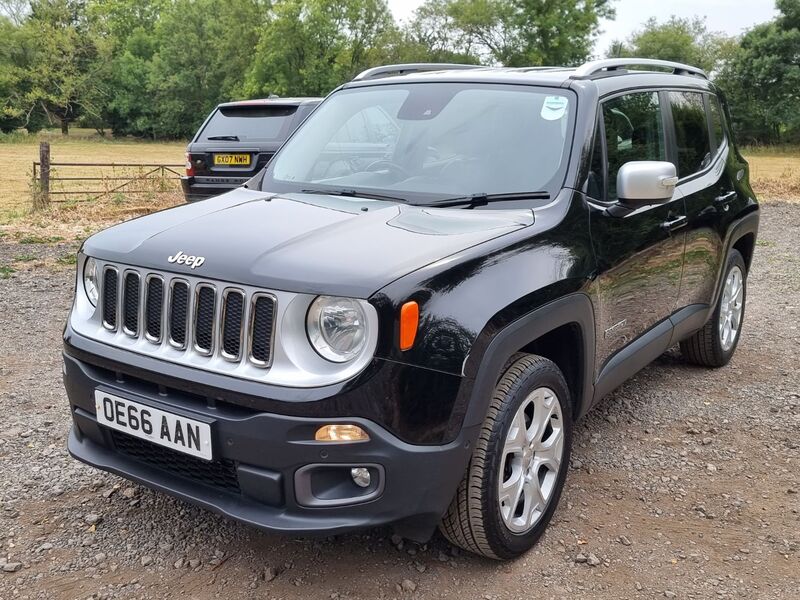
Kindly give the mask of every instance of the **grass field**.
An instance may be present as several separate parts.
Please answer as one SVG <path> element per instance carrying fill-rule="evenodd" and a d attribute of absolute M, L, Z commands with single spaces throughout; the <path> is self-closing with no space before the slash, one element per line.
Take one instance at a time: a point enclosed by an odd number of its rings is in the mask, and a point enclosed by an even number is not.
<path fill-rule="evenodd" d="M 18 136 L 8 141 L 0 140 L 0 237 L 12 227 L 17 235 L 31 235 L 31 230 L 67 227 L 78 235 L 91 230 L 98 224 L 147 213 L 183 201 L 176 181 L 163 181 L 158 185 L 173 192 L 153 194 L 149 188 L 138 194 L 127 194 L 122 191 L 104 195 L 101 199 L 88 202 L 86 194 L 52 197 L 68 201 L 54 204 L 48 214 L 31 215 L 32 195 L 32 162 L 38 160 L 39 142 L 43 138 L 51 142 L 51 162 L 134 163 L 147 163 L 179 165 L 183 163 L 184 142 L 164 142 L 120 141 L 101 137 L 89 130 L 74 130 L 67 140 L 57 134 L 45 133 L 34 139 Z M 760 200 L 800 200 L 800 147 L 744 148 L 744 153 L 750 163 L 752 184 Z M 117 169 L 112 170 L 89 167 L 63 167 L 54 169 L 57 175 L 76 177 L 106 176 L 133 177 L 142 171 Z M 112 189 L 117 181 L 99 182 L 72 181 L 54 184 L 55 189 Z"/>

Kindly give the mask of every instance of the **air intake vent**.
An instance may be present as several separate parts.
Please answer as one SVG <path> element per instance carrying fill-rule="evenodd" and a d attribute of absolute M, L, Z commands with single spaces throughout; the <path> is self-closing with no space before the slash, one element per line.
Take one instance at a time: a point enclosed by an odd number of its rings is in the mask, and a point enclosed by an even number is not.
<path fill-rule="evenodd" d="M 162 338 L 163 305 L 164 293 L 164 281 L 158 276 L 152 275 L 148 277 L 146 285 L 145 318 L 145 333 L 148 340 L 155 343 L 159 343 Z"/>
<path fill-rule="evenodd" d="M 197 286 L 196 290 L 195 325 L 194 329 L 195 333 L 195 350 L 203 354 L 210 355 L 213 351 L 214 339 L 215 289 L 209 285 L 202 284 Z"/>
<path fill-rule="evenodd" d="M 135 337 L 138 336 L 139 322 L 139 303 L 140 281 L 138 273 L 133 272 L 129 272 L 124 275 L 123 316 L 123 331 L 127 334 Z"/>
<path fill-rule="evenodd" d="M 253 363 L 260 366 L 269 366 L 271 362 L 274 324 L 275 302 L 274 296 L 263 294 L 254 295 L 251 323 L 250 358 Z"/>
<path fill-rule="evenodd" d="M 189 299 L 189 288 L 187 283 L 183 281 L 173 281 L 171 293 L 169 323 L 170 341 L 172 345 L 181 348 L 186 348 Z"/>
<path fill-rule="evenodd" d="M 103 325 L 109 329 L 115 330 L 117 326 L 118 277 L 118 273 L 116 269 L 112 267 L 107 267 L 104 272 L 103 283 L 103 305 L 102 309 L 103 317 Z"/>
<path fill-rule="evenodd" d="M 233 360 L 239 360 L 241 353 L 244 315 L 244 296 L 243 292 L 236 290 L 226 290 L 223 307 L 222 328 L 222 354 L 226 359 Z"/>

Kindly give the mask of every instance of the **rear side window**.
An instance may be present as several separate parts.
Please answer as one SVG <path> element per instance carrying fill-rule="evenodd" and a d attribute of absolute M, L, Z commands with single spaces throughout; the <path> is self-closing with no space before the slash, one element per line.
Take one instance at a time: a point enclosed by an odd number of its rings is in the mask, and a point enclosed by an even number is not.
<path fill-rule="evenodd" d="M 236 141 L 233 137 L 244 142 L 262 142 L 281 141 L 287 137 L 290 132 L 289 128 L 294 114 L 297 110 L 296 106 L 255 106 L 222 107 L 215 112 L 201 133 L 198 141 Z"/>
<path fill-rule="evenodd" d="M 669 96 L 674 124 L 677 150 L 677 168 L 679 177 L 684 178 L 703 170 L 710 165 L 712 156 L 708 126 L 703 100 L 703 94 L 694 92 L 669 92 Z"/>
<path fill-rule="evenodd" d="M 666 147 L 658 93 L 653 92 L 629 94 L 612 99 L 604 103 L 603 110 L 608 168 L 608 189 L 607 200 L 612 201 L 617 199 L 616 183 L 618 171 L 623 164 L 632 161 L 666 161 Z"/>
<path fill-rule="evenodd" d="M 712 131 L 716 150 L 724 143 L 725 137 L 722 112 L 719 100 L 716 96 L 710 95 L 708 98 L 708 102 L 711 118 Z"/>

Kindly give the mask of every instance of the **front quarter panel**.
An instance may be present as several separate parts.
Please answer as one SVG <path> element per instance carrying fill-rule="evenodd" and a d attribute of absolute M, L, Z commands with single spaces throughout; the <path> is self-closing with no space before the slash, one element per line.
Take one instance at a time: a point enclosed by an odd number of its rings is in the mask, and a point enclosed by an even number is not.
<path fill-rule="evenodd" d="M 533 225 L 434 263 L 388 285 L 373 297 L 372 301 L 378 309 L 381 329 L 393 333 L 382 337 L 378 349 L 379 355 L 387 359 L 472 378 L 479 368 L 484 352 L 495 335 L 512 322 L 539 307 L 565 295 L 587 289 L 594 262 L 587 220 L 588 214 L 584 199 L 579 193 L 566 189 L 552 203 L 540 209 L 535 209 Z M 400 305 L 410 300 L 416 300 L 420 307 L 420 323 L 414 346 L 404 353 L 398 349 Z"/>

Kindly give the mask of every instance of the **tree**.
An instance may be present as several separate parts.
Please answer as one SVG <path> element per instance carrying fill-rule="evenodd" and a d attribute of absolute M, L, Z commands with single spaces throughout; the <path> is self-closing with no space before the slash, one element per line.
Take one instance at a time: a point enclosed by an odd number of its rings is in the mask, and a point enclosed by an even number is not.
<path fill-rule="evenodd" d="M 370 55 L 377 43 L 393 28 L 393 21 L 385 0 L 278 0 L 274 4 L 255 51 L 253 63 L 247 74 L 244 89 L 246 95 L 253 96 L 273 94 L 284 95 L 324 95 L 371 64 Z"/>
<path fill-rule="evenodd" d="M 739 136 L 743 141 L 759 143 L 800 142 L 800 36 L 800 0 L 777 0 L 776 5 L 780 14 L 775 20 L 756 26 L 744 34 L 739 45 L 724 66 L 717 81 L 726 92 L 733 107 L 732 117 Z"/>
<path fill-rule="evenodd" d="M 547 65 L 571 65 L 581 63 L 589 57 L 601 18 L 611 18 L 615 15 L 610 0 L 586 0 L 582 2 L 567 0 L 460 0 L 438 1 L 430 0 L 426 5 L 431 12 L 444 12 L 449 19 L 443 22 L 461 49 L 474 50 L 486 61 L 512 67 Z"/>
<path fill-rule="evenodd" d="M 626 57 L 649 58 L 674 61 L 699 67 L 709 72 L 714 72 L 718 67 L 732 41 L 726 36 L 708 31 L 704 19 L 696 17 L 690 19 L 673 16 L 664 23 L 660 23 L 654 18 L 650 19 L 625 42 L 614 41 L 606 54 L 610 57 Z"/>

